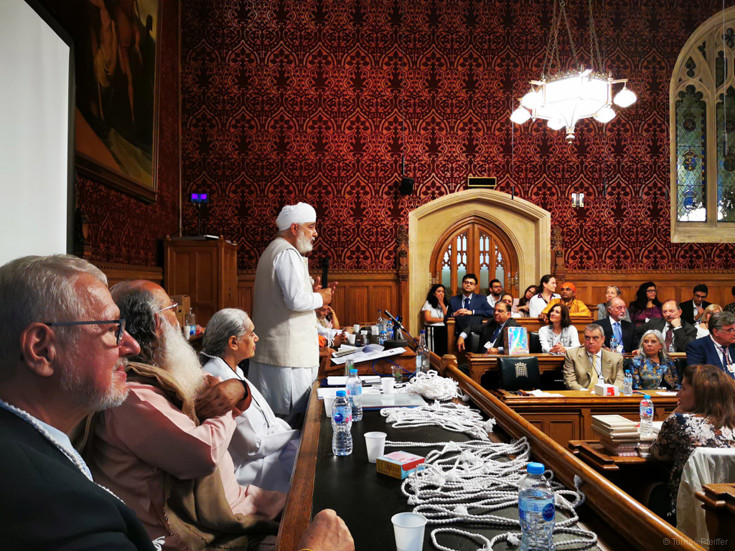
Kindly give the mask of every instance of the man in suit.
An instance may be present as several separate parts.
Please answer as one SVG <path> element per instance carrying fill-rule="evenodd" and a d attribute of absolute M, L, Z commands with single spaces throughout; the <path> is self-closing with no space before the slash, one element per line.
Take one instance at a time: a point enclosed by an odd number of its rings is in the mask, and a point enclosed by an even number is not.
<path fill-rule="evenodd" d="M 18 258 L 0 268 L 0 317 L 3 327 L 0 333 L 0 428 L 3 444 L 0 448 L 0 485 L 4 489 L 0 498 L 0 516 L 3 520 L 3 547 L 10 549 L 155 549 L 150 538 L 132 510 L 116 497 L 93 482 L 88 467 L 72 446 L 67 434 L 90 413 L 119 405 L 127 396 L 125 358 L 139 352 L 139 345 L 125 330 L 117 308 L 108 291 L 104 274 L 86 261 L 66 255 Z"/>
<path fill-rule="evenodd" d="M 735 314 L 728 312 L 719 312 L 712 315 L 708 323 L 710 335 L 695 340 L 686 347 L 687 365 L 693 365 L 710 364 L 720 368 L 731 377 L 735 378 Z"/>
<path fill-rule="evenodd" d="M 504 331 L 505 327 L 518 326 L 518 324 L 511 316 L 511 308 L 506 302 L 498 301 L 495 306 L 494 315 L 494 321 L 484 324 L 480 323 L 472 326 L 465 331 L 461 333 L 457 341 L 457 346 L 460 351 L 465 351 L 465 340 L 470 332 L 477 332 L 480 336 L 480 349 L 485 351 L 488 354 L 504 354 Z"/>
<path fill-rule="evenodd" d="M 623 385 L 623 355 L 602 348 L 604 341 L 604 332 L 598 324 L 590 324 L 585 328 L 583 346 L 567 350 L 563 369 L 563 374 L 566 387 L 571 390 L 593 389 L 599 379 L 608 384 L 613 384 L 621 390 Z"/>
<path fill-rule="evenodd" d="M 636 334 L 636 341 L 639 342 L 645 332 L 652 329 L 660 331 L 664 337 L 666 347 L 668 352 L 685 352 L 688 344 L 696 339 L 697 331 L 695 327 L 682 319 L 682 313 L 675 300 L 670 300 L 665 302 L 662 306 L 663 319 L 659 318 L 651 318 L 649 321 L 638 326 Z"/>
<path fill-rule="evenodd" d="M 635 338 L 636 329 L 634 324 L 624 319 L 626 314 L 626 305 L 624 300 L 618 297 L 616 297 L 610 300 L 607 310 L 608 316 L 596 322 L 603 330 L 605 334 L 605 341 L 604 346 L 611 349 L 611 338 L 614 336 L 617 342 L 617 349 L 613 349 L 614 352 L 625 353 L 631 353 L 636 348 L 637 342 Z"/>
<path fill-rule="evenodd" d="M 463 293 L 459 295 L 452 297 L 449 301 L 446 317 L 455 317 L 455 335 L 459 335 L 463 331 L 472 324 L 480 321 L 480 318 L 492 317 L 494 310 L 489 304 L 485 296 L 475 293 L 477 285 L 477 276 L 473 273 L 467 273 L 462 280 Z"/>
<path fill-rule="evenodd" d="M 682 313 L 681 318 L 689 324 L 694 325 L 699 322 L 705 310 L 711 303 L 705 300 L 708 295 L 708 287 L 704 284 L 697 284 L 693 290 L 693 297 L 691 301 L 683 302 L 679 305 Z"/>

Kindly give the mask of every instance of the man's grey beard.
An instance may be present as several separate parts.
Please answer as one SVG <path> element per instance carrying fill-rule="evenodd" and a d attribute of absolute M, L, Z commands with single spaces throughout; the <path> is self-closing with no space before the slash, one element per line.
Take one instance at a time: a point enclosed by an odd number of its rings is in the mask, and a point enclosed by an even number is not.
<path fill-rule="evenodd" d="M 296 239 L 296 247 L 299 252 L 303 255 L 307 254 L 313 250 L 313 245 L 308 237 L 306 237 L 305 233 L 300 229 Z"/>
<path fill-rule="evenodd" d="M 80 371 L 77 367 L 79 361 L 85 361 L 79 357 L 78 350 L 75 349 L 72 355 L 73 360 L 64 367 L 60 375 L 60 387 L 69 394 L 76 403 L 91 411 L 100 411 L 120 406 L 128 396 L 128 388 L 125 384 L 118 388 L 114 374 L 112 377 L 110 387 L 106 389 L 99 389 L 83 379 Z M 116 364 L 115 371 L 120 365 L 125 366 L 128 361 L 122 357 Z"/>
<path fill-rule="evenodd" d="M 160 316 L 162 333 L 153 358 L 154 364 L 171 374 L 187 397 L 193 400 L 197 397 L 204 384 L 204 372 L 202 368 L 196 353 L 183 336 L 179 329 L 171 324 L 164 316 Z"/>

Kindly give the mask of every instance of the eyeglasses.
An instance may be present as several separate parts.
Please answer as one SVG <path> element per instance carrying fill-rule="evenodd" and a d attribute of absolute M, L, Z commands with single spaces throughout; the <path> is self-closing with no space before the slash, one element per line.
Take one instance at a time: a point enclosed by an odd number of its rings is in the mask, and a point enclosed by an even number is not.
<path fill-rule="evenodd" d="M 177 302 L 173 302 L 172 304 L 166 307 L 156 311 L 155 314 L 159 314 L 165 311 L 170 309 L 174 309 L 178 307 L 178 303 Z"/>
<path fill-rule="evenodd" d="M 712 328 L 715 330 L 732 334 L 735 333 L 735 326 L 730 326 L 732 327 L 726 328 L 723 327 L 721 328 L 716 329 Z"/>
<path fill-rule="evenodd" d="M 126 322 L 125 319 L 117 319 L 115 320 L 106 320 L 84 321 L 54 322 L 44 322 L 45 325 L 50 326 L 69 326 L 92 325 L 117 324 L 117 329 L 115 330 L 116 346 L 119 346 L 125 331 L 125 326 Z"/>

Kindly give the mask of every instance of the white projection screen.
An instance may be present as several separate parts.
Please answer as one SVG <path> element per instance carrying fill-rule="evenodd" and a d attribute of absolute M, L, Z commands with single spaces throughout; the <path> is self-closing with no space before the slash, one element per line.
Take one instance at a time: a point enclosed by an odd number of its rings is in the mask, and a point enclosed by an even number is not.
<path fill-rule="evenodd" d="M 16 257 L 32 254 L 66 253 L 72 251 L 73 207 L 73 128 L 70 124 L 73 105 L 73 51 L 71 38 L 45 12 L 34 0 L 0 0 L 0 265 Z"/>

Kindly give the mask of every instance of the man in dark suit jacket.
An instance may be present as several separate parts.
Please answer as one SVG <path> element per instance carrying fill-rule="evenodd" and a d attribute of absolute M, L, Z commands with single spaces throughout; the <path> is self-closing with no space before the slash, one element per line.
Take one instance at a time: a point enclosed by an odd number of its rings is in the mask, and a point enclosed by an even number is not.
<path fill-rule="evenodd" d="M 460 351 L 465 350 L 465 340 L 470 332 L 475 332 L 480 334 L 480 351 L 493 354 L 504 353 L 504 331 L 505 327 L 516 326 L 520 325 L 511 316 L 511 308 L 506 302 L 497 302 L 495 306 L 493 322 L 476 324 L 470 327 L 459 335 L 457 342 L 457 346 Z"/>
<path fill-rule="evenodd" d="M 486 297 L 474 292 L 477 285 L 477 277 L 472 273 L 467 273 L 462 280 L 463 294 L 452 297 L 449 301 L 446 317 L 455 317 L 455 336 L 474 323 L 479 323 L 481 318 L 492 317 L 494 310 L 489 304 Z"/>
<path fill-rule="evenodd" d="M 704 284 L 697 284 L 693 290 L 693 297 L 691 301 L 682 302 L 679 306 L 682 312 L 681 317 L 683 320 L 693 325 L 699 321 L 706 308 L 711 304 L 705 300 L 708 295 L 708 287 Z"/>
<path fill-rule="evenodd" d="M 661 332 L 664 337 L 667 346 L 671 345 L 669 351 L 680 352 L 685 352 L 688 344 L 696 339 L 697 331 L 695 327 L 681 319 L 681 312 L 675 300 L 668 300 L 662 306 L 662 311 L 664 318 L 652 318 L 647 322 L 637 327 L 636 341 L 639 342 L 643 335 L 648 330 L 657 330 Z"/>
<path fill-rule="evenodd" d="M 597 325 L 601 326 L 605 334 L 605 339 L 604 346 L 610 349 L 610 340 L 616 334 L 612 325 L 619 322 L 620 328 L 620 332 L 617 338 L 618 344 L 623 346 L 623 352 L 630 353 L 635 349 L 638 343 L 635 339 L 636 328 L 634 324 L 624 319 L 626 312 L 626 306 L 625 301 L 618 297 L 611 299 L 607 311 L 609 316 L 597 321 Z M 612 350 L 617 352 L 620 350 Z"/>
<path fill-rule="evenodd" d="M 720 368 L 731 377 L 735 378 L 735 314 L 728 312 L 718 312 L 710 317 L 708 324 L 710 335 L 695 340 L 689 344 L 686 350 L 687 358 L 687 365 L 694 365 L 709 364 Z"/>

